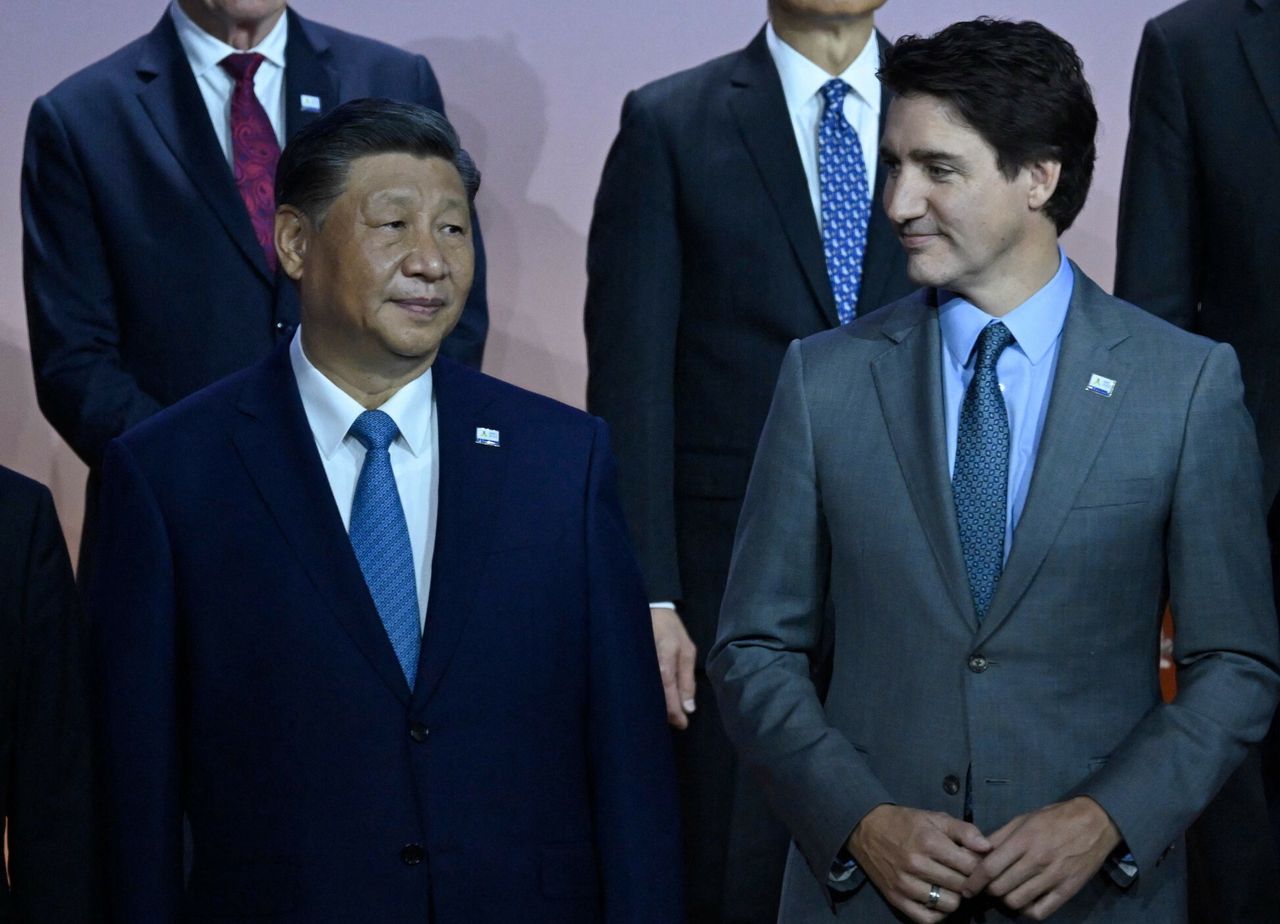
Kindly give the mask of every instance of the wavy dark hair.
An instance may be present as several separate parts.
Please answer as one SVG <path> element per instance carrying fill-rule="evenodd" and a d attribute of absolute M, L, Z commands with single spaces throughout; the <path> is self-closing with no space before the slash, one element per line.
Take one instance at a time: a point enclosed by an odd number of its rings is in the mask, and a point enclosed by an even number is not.
<path fill-rule="evenodd" d="M 460 174 L 469 199 L 472 203 L 480 184 L 480 174 L 469 154 L 461 147 L 456 131 L 443 114 L 420 105 L 379 98 L 368 98 L 348 101 L 299 130 L 280 155 L 275 178 L 275 199 L 277 206 L 289 204 L 320 225 L 328 208 L 343 192 L 352 162 L 360 157 L 386 153 L 406 153 L 420 157 L 440 157 L 452 163 Z"/>
<path fill-rule="evenodd" d="M 1044 211 L 1061 233 L 1070 227 L 1086 201 L 1096 158 L 1097 113 L 1080 58 L 1071 44 L 1036 21 L 1015 22 L 984 17 L 956 23 L 929 37 L 903 36 L 884 54 L 878 77 L 893 93 L 906 96 L 924 94 L 948 101 L 958 115 L 995 149 L 999 170 L 1011 180 L 1023 167 L 1042 159 L 1061 163 L 1059 182 Z"/>

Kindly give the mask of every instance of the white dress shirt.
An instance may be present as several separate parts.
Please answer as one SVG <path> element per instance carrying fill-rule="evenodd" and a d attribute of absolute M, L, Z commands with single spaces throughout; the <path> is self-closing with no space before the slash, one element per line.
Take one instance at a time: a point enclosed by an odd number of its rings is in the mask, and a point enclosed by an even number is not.
<path fill-rule="evenodd" d="M 168 9 L 181 44 L 205 103 L 220 146 L 228 163 L 233 162 L 230 127 L 230 107 L 235 81 L 219 64 L 226 56 L 240 51 L 204 31 L 173 1 Z M 285 119 L 284 75 L 288 17 L 285 13 L 257 46 L 248 50 L 262 55 L 265 59 L 254 75 L 254 90 L 271 123 L 279 143 L 283 148 Z"/>
<path fill-rule="evenodd" d="M 766 27 L 766 42 L 781 81 L 783 92 L 810 192 L 815 217 L 821 231 L 820 186 L 818 168 L 818 130 L 824 106 L 820 88 L 834 77 L 783 41 L 770 23 Z M 881 86 L 876 76 L 880 61 L 877 34 L 873 31 L 860 54 L 839 77 L 851 87 L 844 100 L 844 115 L 857 134 L 862 148 L 869 189 L 874 196 L 879 145 L 879 127 L 881 103 Z"/>
<path fill-rule="evenodd" d="M 403 387 L 379 408 L 393 419 L 400 432 L 389 448 L 391 465 L 409 533 L 418 590 L 420 628 L 425 625 L 438 512 L 438 429 L 431 369 Z M 355 490 L 367 450 L 348 430 L 365 408 L 318 370 L 303 353 L 300 328 L 291 341 L 290 358 L 305 412 L 344 526 L 349 530 Z"/>

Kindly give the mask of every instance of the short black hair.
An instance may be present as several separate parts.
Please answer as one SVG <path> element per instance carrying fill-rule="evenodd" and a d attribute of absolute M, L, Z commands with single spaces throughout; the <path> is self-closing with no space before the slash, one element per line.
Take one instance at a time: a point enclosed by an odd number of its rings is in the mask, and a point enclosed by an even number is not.
<path fill-rule="evenodd" d="M 884 54 L 878 77 L 889 90 L 902 96 L 927 95 L 943 99 L 996 151 L 998 168 L 1011 180 L 1021 168 L 1040 160 L 1056 160 L 1062 165 L 1058 185 L 1044 211 L 1061 233 L 1070 227 L 1086 201 L 1096 158 L 1097 113 L 1081 60 L 1071 44 L 1036 21 L 1015 22 L 984 17 L 956 23 L 929 37 L 903 36 Z"/>
<path fill-rule="evenodd" d="M 456 131 L 443 114 L 423 106 L 381 98 L 366 98 L 346 102 L 299 130 L 281 153 L 275 177 L 275 199 L 277 207 L 288 203 L 319 224 L 331 204 L 343 191 L 352 162 L 361 157 L 386 153 L 406 153 L 419 157 L 440 157 L 452 163 L 460 174 L 469 199 L 472 203 L 480 184 L 480 174 L 470 156 L 461 146 Z"/>

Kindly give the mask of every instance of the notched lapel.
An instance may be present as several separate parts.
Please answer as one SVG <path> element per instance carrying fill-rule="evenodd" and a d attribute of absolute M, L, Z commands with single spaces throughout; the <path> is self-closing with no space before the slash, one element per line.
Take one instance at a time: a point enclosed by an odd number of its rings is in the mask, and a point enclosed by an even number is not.
<path fill-rule="evenodd" d="M 957 609 L 973 632 L 978 628 L 968 583 L 959 537 L 947 459 L 941 376 L 941 338 L 934 309 L 920 299 L 894 308 L 895 316 L 885 322 L 884 333 L 897 344 L 872 360 L 872 372 L 886 426 L 915 511 L 928 540 L 944 582 Z"/>
<path fill-rule="evenodd" d="M 406 707 L 410 701 L 409 687 L 370 595 L 331 492 L 290 367 L 287 346 L 281 346 L 271 356 L 242 392 L 240 407 L 246 417 L 233 436 L 236 449 L 277 524 L 322 599 L 379 676 Z"/>
<path fill-rule="evenodd" d="M 1272 2 L 1269 7 L 1253 10 L 1245 22 L 1240 25 L 1238 32 L 1242 46 L 1276 130 L 1280 134 L 1280 6 Z"/>
<path fill-rule="evenodd" d="M 330 66 L 328 43 L 320 33 L 306 20 L 289 9 L 289 34 L 286 50 L 285 90 L 286 116 L 285 136 L 289 140 L 304 126 L 336 106 L 340 98 L 339 76 Z M 303 96 L 318 100 L 319 109 L 303 109 Z"/>
<path fill-rule="evenodd" d="M 740 54 L 732 75 L 728 103 L 744 143 L 777 212 L 782 226 L 821 312 L 830 326 L 838 326 L 838 315 L 827 272 L 820 234 L 780 82 L 762 31 Z"/>
<path fill-rule="evenodd" d="M 265 282 L 273 282 L 262 249 L 258 243 L 249 217 L 207 114 L 207 109 L 167 12 L 149 35 L 137 65 L 137 73 L 142 84 L 138 92 L 139 101 L 155 126 L 159 135 L 237 245 Z"/>
<path fill-rule="evenodd" d="M 515 435 L 494 412 L 487 412 L 487 398 L 477 396 L 478 375 L 443 358 L 435 362 L 433 377 L 439 433 L 439 504 L 426 625 L 413 701 L 419 706 L 429 700 L 447 669 L 476 604 L 499 513 L 508 458 Z M 477 428 L 500 431 L 500 445 L 495 446 L 477 442 Z"/>
<path fill-rule="evenodd" d="M 893 228 L 882 206 L 886 171 L 877 151 L 873 153 L 877 161 L 875 188 L 873 192 L 857 309 L 858 316 L 871 312 L 885 304 L 884 293 L 896 261 L 905 259 Z M 878 137 L 883 137 L 892 92 L 882 86 Z M 875 36 L 880 45 L 882 57 L 888 45 L 887 41 L 877 32 Z"/>
<path fill-rule="evenodd" d="M 1112 352 L 1113 347 L 1129 337 L 1128 331 L 1108 310 L 1111 299 L 1074 266 L 1075 289 L 1065 325 L 1043 432 L 1024 509 L 1015 530 L 1012 547 L 977 642 L 989 638 L 1009 616 L 1042 564 L 1102 446 L 1124 400 L 1131 376 L 1129 367 Z M 1094 374 L 1113 380 L 1115 384 L 1109 397 L 1086 389 Z"/>

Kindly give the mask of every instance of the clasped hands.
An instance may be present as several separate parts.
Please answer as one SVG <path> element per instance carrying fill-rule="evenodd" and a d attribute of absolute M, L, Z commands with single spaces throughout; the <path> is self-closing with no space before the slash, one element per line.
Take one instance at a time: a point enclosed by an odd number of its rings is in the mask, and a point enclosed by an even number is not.
<path fill-rule="evenodd" d="M 973 825 L 942 813 L 882 803 L 866 815 L 852 833 L 846 848 L 889 903 L 913 921 L 928 924 L 944 920 L 964 899 L 986 892 L 1032 920 L 1045 920 L 1071 898 L 1098 870 L 1122 839 L 1117 828 L 1103 809 L 1090 797 L 1081 796 L 1016 817 L 987 837 Z"/>

